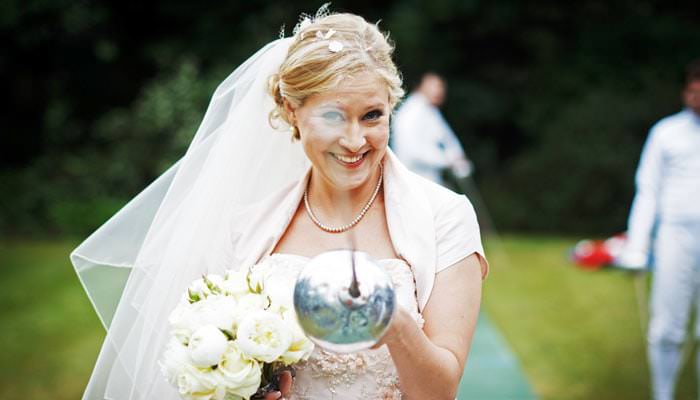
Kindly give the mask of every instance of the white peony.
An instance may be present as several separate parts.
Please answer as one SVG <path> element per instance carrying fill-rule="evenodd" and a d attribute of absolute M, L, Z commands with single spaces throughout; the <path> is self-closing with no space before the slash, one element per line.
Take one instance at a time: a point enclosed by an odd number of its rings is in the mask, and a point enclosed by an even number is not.
<path fill-rule="evenodd" d="M 221 384 L 226 386 L 228 393 L 248 399 L 253 394 L 257 391 L 261 383 L 262 368 L 260 363 L 254 360 L 245 358 L 235 343 L 229 343 L 229 347 L 218 367 L 217 370 L 221 375 Z"/>
<path fill-rule="evenodd" d="M 240 326 L 240 324 L 244 318 L 252 313 L 266 309 L 270 304 L 270 299 L 266 296 L 262 294 L 257 294 L 249 293 L 239 298 L 237 304 L 235 313 L 237 325 Z"/>
<path fill-rule="evenodd" d="M 193 365 L 199 367 L 208 367 L 218 364 L 228 347 L 228 338 L 214 325 L 204 325 L 193 333 L 188 344 L 189 354 Z"/>
<path fill-rule="evenodd" d="M 266 311 L 256 311 L 249 314 L 243 318 L 239 325 L 236 341 L 242 353 L 247 357 L 270 363 L 276 360 L 287 351 L 292 341 L 292 333 L 287 325 L 280 316 L 274 313 Z"/>
<path fill-rule="evenodd" d="M 247 278 L 248 270 L 243 268 L 236 270 L 230 270 L 226 272 L 225 278 L 221 284 L 222 291 L 227 295 L 233 296 L 237 299 L 245 295 L 250 293 Z"/>
<path fill-rule="evenodd" d="M 215 287 L 220 289 L 221 285 L 224 280 L 224 279 L 221 275 L 215 274 L 207 274 L 206 276 L 207 280 L 215 286 Z"/>
<path fill-rule="evenodd" d="M 198 323 L 201 325 L 214 325 L 220 329 L 232 332 L 235 330 L 235 326 L 237 310 L 237 302 L 233 297 L 220 295 L 210 295 L 204 300 L 194 304 L 197 313 Z"/>
<path fill-rule="evenodd" d="M 169 316 L 169 321 L 171 328 L 171 334 L 175 336 L 181 343 L 186 344 L 188 343 L 193 332 L 201 326 L 199 319 L 199 303 L 195 303 L 191 304 L 187 302 L 181 302 L 171 313 Z"/>
<path fill-rule="evenodd" d="M 265 283 L 266 277 L 269 272 L 269 268 L 265 268 L 263 265 L 259 265 L 249 271 L 246 278 L 250 289 L 255 293 L 263 293 L 265 290 Z"/>
<path fill-rule="evenodd" d="M 277 313 L 281 314 L 289 310 L 294 308 L 293 299 L 293 291 L 289 290 L 289 288 L 273 280 L 266 288 L 265 295 L 270 299 L 271 305 L 268 309 Z"/>
<path fill-rule="evenodd" d="M 304 336 L 293 341 L 287 351 L 280 356 L 281 361 L 286 365 L 294 364 L 302 360 L 306 360 L 310 356 L 314 349 L 314 344 L 308 337 Z"/>
<path fill-rule="evenodd" d="M 179 340 L 172 336 L 166 347 L 163 357 L 163 361 L 159 363 L 163 374 L 171 385 L 176 385 L 179 374 L 183 372 L 186 366 L 191 363 L 187 346 L 183 345 Z"/>
<path fill-rule="evenodd" d="M 295 311 L 292 309 L 285 309 L 282 314 L 283 319 L 289 328 L 292 334 L 292 342 L 287 350 L 281 357 L 281 361 L 287 365 L 293 364 L 306 359 L 311 355 L 315 346 L 313 342 L 308 338 L 298 323 Z"/>
<path fill-rule="evenodd" d="M 204 278 L 200 278 L 194 281 L 189 285 L 187 293 L 188 293 L 190 299 L 194 301 L 199 301 L 205 298 L 213 293 L 212 286 L 215 290 L 219 289 L 224 280 L 220 275 L 214 274 L 206 275 L 206 282 Z"/>
<path fill-rule="evenodd" d="M 225 388 L 220 385 L 220 373 L 214 370 L 208 369 L 202 370 L 188 364 L 181 373 L 177 377 L 176 384 L 181 397 L 187 400 L 223 400 L 225 397 Z"/>

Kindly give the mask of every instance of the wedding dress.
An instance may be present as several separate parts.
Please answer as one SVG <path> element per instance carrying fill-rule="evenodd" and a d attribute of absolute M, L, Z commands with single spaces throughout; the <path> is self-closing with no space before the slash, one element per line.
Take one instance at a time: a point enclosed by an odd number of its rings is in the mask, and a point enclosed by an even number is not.
<path fill-rule="evenodd" d="M 289 399 L 296 400 L 328 399 L 339 400 L 360 399 L 364 400 L 385 399 L 400 399 L 401 395 L 398 375 L 386 345 L 376 349 L 347 354 L 331 353 L 317 346 L 309 359 L 296 365 L 296 374 Z M 265 258 L 252 269 L 262 275 L 266 283 L 266 291 L 273 296 L 278 296 L 282 304 L 291 304 L 295 281 L 298 274 L 310 260 L 300 255 L 274 253 Z M 398 303 L 412 315 L 421 328 L 424 322 L 418 311 L 415 279 L 411 269 L 406 262 L 400 259 L 384 259 L 377 262 L 390 276 L 394 286 Z"/>

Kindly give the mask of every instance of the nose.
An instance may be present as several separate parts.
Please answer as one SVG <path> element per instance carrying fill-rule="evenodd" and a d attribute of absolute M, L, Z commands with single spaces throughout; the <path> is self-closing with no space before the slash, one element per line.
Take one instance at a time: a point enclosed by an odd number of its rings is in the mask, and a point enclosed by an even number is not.
<path fill-rule="evenodd" d="M 339 143 L 342 147 L 346 148 L 349 152 L 354 153 L 359 152 L 362 148 L 367 142 L 366 138 L 360 125 L 356 123 L 353 123 L 346 133 L 340 138 Z"/>

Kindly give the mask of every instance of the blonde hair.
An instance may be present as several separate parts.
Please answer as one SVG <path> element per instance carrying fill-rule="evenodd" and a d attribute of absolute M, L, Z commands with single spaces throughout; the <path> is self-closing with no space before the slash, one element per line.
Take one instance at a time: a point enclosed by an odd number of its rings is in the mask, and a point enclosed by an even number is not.
<path fill-rule="evenodd" d="M 276 105 L 270 114 L 270 121 L 273 128 L 279 120 L 291 125 L 285 106 L 285 100 L 294 108 L 301 106 L 309 96 L 335 89 L 344 78 L 365 72 L 373 72 L 386 83 L 389 94 L 389 103 L 392 109 L 403 96 L 402 79 L 392 59 L 393 46 L 377 26 L 369 23 L 361 17 L 353 14 L 331 14 L 317 19 L 295 31 L 295 36 L 287 54 L 278 71 L 269 78 L 268 89 Z M 341 51 L 330 51 L 329 44 L 332 40 L 342 44 Z M 327 35 L 330 30 L 335 31 L 329 39 L 321 38 L 317 35 Z M 300 137 L 296 128 L 293 135 L 296 140 Z"/>

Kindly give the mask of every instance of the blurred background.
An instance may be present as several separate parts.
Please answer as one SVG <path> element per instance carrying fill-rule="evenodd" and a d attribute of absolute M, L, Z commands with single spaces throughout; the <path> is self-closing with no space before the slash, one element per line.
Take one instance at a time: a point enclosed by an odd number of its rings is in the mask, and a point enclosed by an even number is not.
<path fill-rule="evenodd" d="M 649 126 L 662 117 L 680 110 L 684 64 L 700 55 L 700 5 L 697 1 L 625 0 L 591 0 L 579 2 L 503 0 L 334 1 L 330 10 L 354 12 L 380 24 L 396 44 L 396 59 L 409 90 L 427 69 L 443 75 L 449 85 L 444 113 L 475 166 L 474 180 L 503 239 L 490 244 L 492 273 L 484 289 L 484 308 L 509 345 L 536 395 L 544 399 L 647 399 L 649 389 L 637 294 L 632 278 L 618 271 L 587 272 L 573 268 L 567 259 L 567 250 L 581 237 L 605 237 L 624 230 L 633 192 L 633 176 Z M 262 45 L 277 37 L 283 25 L 288 36 L 301 12 L 314 13 L 321 1 L 252 1 L 200 2 L 175 0 L 134 2 L 43 0 L 1 0 L 0 5 L 0 71 L 3 92 L 10 99 L 0 110 L 3 143 L 0 153 L 0 300 L 5 305 L 0 312 L 0 399 L 76 399 L 81 395 L 105 334 L 67 259 L 70 250 L 183 154 L 200 121 L 216 84 Z M 694 367 L 689 366 L 681 381 L 680 398 L 695 398 Z"/>

